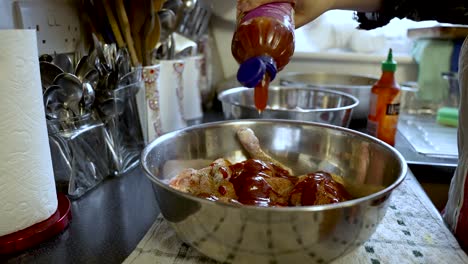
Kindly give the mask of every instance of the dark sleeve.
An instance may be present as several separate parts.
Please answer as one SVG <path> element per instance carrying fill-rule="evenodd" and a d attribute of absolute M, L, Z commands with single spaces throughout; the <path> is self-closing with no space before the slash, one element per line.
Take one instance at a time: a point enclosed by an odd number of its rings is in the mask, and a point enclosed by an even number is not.
<path fill-rule="evenodd" d="M 435 0 L 431 1 L 415 0 L 383 0 L 383 6 L 379 12 L 365 13 L 361 12 L 357 12 L 355 18 L 359 23 L 361 29 L 372 29 L 386 25 L 392 18 L 406 18 L 417 21 L 430 20 L 437 20 L 438 22 L 445 23 L 461 24 L 468 25 L 468 0 Z"/>

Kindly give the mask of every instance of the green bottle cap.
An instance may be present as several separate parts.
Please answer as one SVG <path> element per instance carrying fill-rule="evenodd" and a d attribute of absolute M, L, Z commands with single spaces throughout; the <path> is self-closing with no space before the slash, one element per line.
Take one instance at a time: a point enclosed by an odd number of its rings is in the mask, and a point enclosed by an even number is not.
<path fill-rule="evenodd" d="M 382 62 L 382 71 L 386 71 L 395 72 L 397 67 L 397 62 L 393 60 L 393 58 L 392 49 L 390 48 L 388 53 L 387 60 Z"/>

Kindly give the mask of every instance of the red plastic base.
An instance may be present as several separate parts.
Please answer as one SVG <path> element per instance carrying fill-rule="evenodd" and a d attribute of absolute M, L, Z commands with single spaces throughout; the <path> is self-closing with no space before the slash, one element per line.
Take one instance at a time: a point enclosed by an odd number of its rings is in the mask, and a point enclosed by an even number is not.
<path fill-rule="evenodd" d="M 71 212 L 71 204 L 69 199 L 63 193 L 58 193 L 58 209 L 52 216 L 45 220 L 27 228 L 4 236 L 0 237 L 0 254 L 10 254 L 25 250 L 35 246 L 46 240 L 50 239 L 65 229 L 68 225 L 72 217 Z"/>

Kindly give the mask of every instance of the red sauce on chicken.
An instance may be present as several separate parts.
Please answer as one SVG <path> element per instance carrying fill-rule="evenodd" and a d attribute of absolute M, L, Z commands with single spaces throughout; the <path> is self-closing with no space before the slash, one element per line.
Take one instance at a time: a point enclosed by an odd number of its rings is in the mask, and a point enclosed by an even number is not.
<path fill-rule="evenodd" d="M 237 163 L 229 167 L 231 168 L 232 174 L 230 181 L 233 185 L 239 202 L 246 205 L 269 206 L 278 205 L 271 199 L 271 195 L 278 195 L 266 179 L 274 176 L 275 172 L 265 163 L 258 160 L 250 159 L 243 162 Z"/>
<path fill-rule="evenodd" d="M 232 172 L 230 180 L 234 187 L 238 202 L 245 205 L 251 205 L 267 207 L 272 206 L 289 206 L 312 205 L 335 203 L 345 201 L 351 199 L 351 196 L 340 183 L 336 182 L 329 173 L 321 172 L 312 173 L 299 177 L 291 176 L 286 170 L 274 165 L 260 160 L 252 159 L 234 164 L 229 167 Z"/>
<path fill-rule="evenodd" d="M 305 206 L 310 205 L 321 205 L 342 202 L 351 199 L 351 195 L 346 191 L 342 184 L 335 181 L 329 173 L 323 172 L 316 172 L 314 173 L 310 173 L 305 176 L 302 176 L 295 186 L 290 195 L 290 205 L 301 205 Z"/>

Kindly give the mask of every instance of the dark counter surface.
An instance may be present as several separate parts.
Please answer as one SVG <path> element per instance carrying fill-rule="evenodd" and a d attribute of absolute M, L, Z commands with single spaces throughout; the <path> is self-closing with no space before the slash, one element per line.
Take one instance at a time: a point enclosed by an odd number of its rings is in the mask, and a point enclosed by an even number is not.
<path fill-rule="evenodd" d="M 154 194 L 150 182 L 138 166 L 128 173 L 119 177 L 107 179 L 96 188 L 77 200 L 72 202 L 72 214 L 73 218 L 68 228 L 54 239 L 45 242 L 36 247 L 15 255 L 5 256 L 0 256 L 0 262 L 11 263 L 121 263 L 135 248 L 155 220 L 159 213 Z M 417 155 L 406 146 L 404 137 L 397 135 L 397 149 L 408 159 L 408 155 Z M 203 122 L 215 121 L 222 119 L 222 113 L 206 113 Z M 409 158 L 413 158 L 418 156 L 409 156 Z"/>
<path fill-rule="evenodd" d="M 108 179 L 76 201 L 72 201 L 72 220 L 68 228 L 56 237 L 22 253 L 8 256 L 0 256 L 0 263 L 120 263 L 131 253 L 150 227 L 159 213 L 150 180 L 145 177 L 142 171 L 139 167 L 117 178 Z"/>

